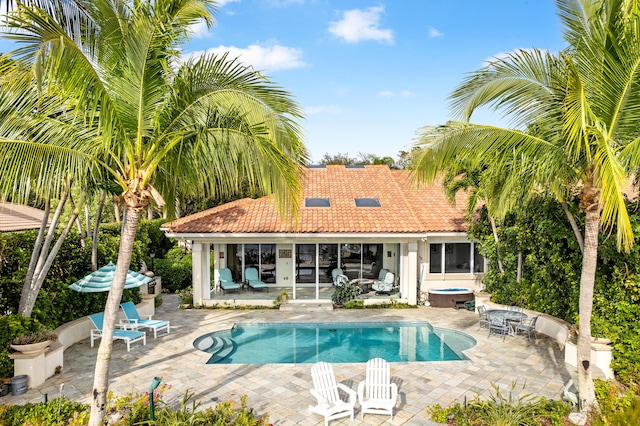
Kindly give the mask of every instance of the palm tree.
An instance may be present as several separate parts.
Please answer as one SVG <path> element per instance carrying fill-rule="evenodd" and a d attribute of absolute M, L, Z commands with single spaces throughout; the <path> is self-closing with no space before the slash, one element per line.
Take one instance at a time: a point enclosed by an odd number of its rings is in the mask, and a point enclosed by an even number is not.
<path fill-rule="evenodd" d="M 586 411 L 597 407 L 592 379 L 590 353 L 592 300 L 597 260 L 598 238 L 601 225 L 608 229 L 617 229 L 618 249 L 629 249 L 634 240 L 623 193 L 627 177 L 634 173 L 640 161 L 640 130 L 637 119 L 640 101 L 640 1 L 604 0 L 556 0 L 568 47 L 564 51 L 554 54 L 535 49 L 515 51 L 473 73 L 453 92 L 451 99 L 454 110 L 462 120 L 441 126 L 423 128 L 416 144 L 421 148 L 413 175 L 417 181 L 433 181 L 439 172 L 459 163 L 484 164 L 494 167 L 505 165 L 515 156 L 522 156 L 532 168 L 532 182 L 548 190 L 562 188 L 580 188 L 580 208 L 585 214 L 584 246 L 579 299 L 578 380 L 581 409 Z M 511 119 L 512 129 L 468 123 L 472 114 L 478 107 L 488 107 L 501 111 Z M 546 131 L 528 132 L 519 129 L 535 124 Z M 518 174 L 521 169 L 505 167 L 505 173 Z"/>
<path fill-rule="evenodd" d="M 18 7 L 9 17 L 9 27 L 20 30 L 7 35 L 22 45 L 11 54 L 15 59 L 29 64 L 43 91 L 55 93 L 73 108 L 74 126 L 85 129 L 95 136 L 89 144 L 79 140 L 59 140 L 60 150 L 53 153 L 54 158 L 76 159 L 81 166 L 68 169 L 80 176 L 86 163 L 107 175 L 120 186 L 125 215 L 115 277 L 106 303 L 103 336 L 97 355 L 90 425 L 102 424 L 108 386 L 109 364 L 112 348 L 112 337 L 140 214 L 151 202 L 161 205 L 180 188 L 182 193 L 231 194 L 242 182 L 267 193 L 275 193 L 282 214 L 295 214 L 301 167 L 309 161 L 296 120 L 302 117 L 300 109 L 290 96 L 259 73 L 225 57 L 209 56 L 185 60 L 180 66 L 180 47 L 188 38 L 189 26 L 203 19 L 211 25 L 215 2 L 208 0 L 146 0 L 133 2 L 114 0 L 66 0 L 84 13 L 92 25 L 79 28 L 58 23 L 67 21 L 63 11 L 51 14 L 35 5 Z M 30 159 L 20 157 L 21 148 L 28 144 L 36 151 L 51 149 L 45 142 L 0 140 L 0 146 L 13 149 L 11 167 L 17 170 Z M 42 168 L 39 176 L 51 176 L 57 172 L 52 168 Z M 2 189 L 11 190 L 10 183 L 3 181 Z"/>

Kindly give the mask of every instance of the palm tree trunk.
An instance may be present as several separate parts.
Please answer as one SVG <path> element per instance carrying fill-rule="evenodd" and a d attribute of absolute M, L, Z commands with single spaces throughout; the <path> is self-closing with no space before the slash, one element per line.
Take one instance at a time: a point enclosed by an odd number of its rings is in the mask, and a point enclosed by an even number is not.
<path fill-rule="evenodd" d="M 113 197 L 112 202 L 113 202 L 115 221 L 116 219 L 116 223 L 120 223 L 121 221 L 119 205 L 119 198 L 117 197 Z"/>
<path fill-rule="evenodd" d="M 44 246 L 40 251 L 36 267 L 29 279 L 29 281 L 24 284 L 18 309 L 18 313 L 29 318 L 34 308 L 36 299 L 51 266 L 64 241 L 77 219 L 80 212 L 76 209 L 73 212 L 61 234 L 59 235 L 52 248 L 49 249 L 51 241 L 53 240 L 53 233 L 51 228 Z"/>
<path fill-rule="evenodd" d="M 36 265 L 40 256 L 41 250 L 44 240 L 44 236 L 47 226 L 50 209 L 50 199 L 47 199 L 45 203 L 45 213 L 35 242 L 27 272 L 23 285 L 23 289 L 21 295 L 18 312 L 21 312 L 23 307 L 23 301 L 24 299 L 26 304 L 26 299 L 30 290 Z"/>
<path fill-rule="evenodd" d="M 98 269 L 98 261 L 97 257 L 98 251 L 98 236 L 99 226 L 101 221 L 101 217 L 107 193 L 103 190 L 100 197 L 98 208 L 96 215 L 95 222 L 93 230 L 91 260 L 92 270 L 95 271 Z"/>
<path fill-rule="evenodd" d="M 577 344 L 578 388 L 581 410 L 586 413 L 597 408 L 597 404 L 592 375 L 590 350 L 591 351 L 591 322 L 595 277 L 597 262 L 598 240 L 600 220 L 600 210 L 596 207 L 586 210 L 585 241 L 580 285 L 579 308 L 579 334 Z"/>
<path fill-rule="evenodd" d="M 112 338 L 117 318 L 118 311 L 122 296 L 127 272 L 131 261 L 131 256 L 137 228 L 140 217 L 140 210 L 125 207 L 125 217 L 114 279 L 105 306 L 102 338 L 98 350 L 94 376 L 94 383 L 92 395 L 91 410 L 89 426 L 102 426 L 105 415 L 109 378 L 109 370 L 113 344 Z"/>
<path fill-rule="evenodd" d="M 565 200 L 561 200 L 560 202 L 563 209 L 569 221 L 581 251 L 584 255 L 584 242 L 583 237 L 577 224 L 575 218 L 569 209 L 567 202 Z"/>
<path fill-rule="evenodd" d="M 517 285 L 521 283 L 522 270 L 523 254 L 521 250 L 518 252 L 517 263 L 516 279 Z"/>
<path fill-rule="evenodd" d="M 496 243 L 496 251 L 497 259 L 499 270 L 501 274 L 504 274 L 504 269 L 502 263 L 500 259 L 499 246 L 498 248 L 499 243 L 499 239 L 497 231 L 497 227 L 495 221 L 495 220 L 490 214 L 489 217 L 491 225 L 495 243 Z"/>

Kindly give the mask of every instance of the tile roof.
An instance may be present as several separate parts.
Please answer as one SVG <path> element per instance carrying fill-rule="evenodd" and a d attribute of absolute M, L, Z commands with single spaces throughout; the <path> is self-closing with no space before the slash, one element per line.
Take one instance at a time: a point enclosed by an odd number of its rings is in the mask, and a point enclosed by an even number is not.
<path fill-rule="evenodd" d="M 466 203 L 464 194 L 458 195 L 455 206 L 446 198 L 440 183 L 419 187 L 413 186 L 409 178 L 409 171 L 389 169 L 387 165 L 373 165 L 360 169 L 348 169 L 340 165 L 330 165 L 325 168 L 306 168 L 303 180 L 303 195 L 297 223 L 292 219 L 286 219 L 279 216 L 271 196 L 254 199 L 242 199 L 164 224 L 162 228 L 172 233 L 182 234 L 257 233 L 394 233 L 465 232 L 467 228 L 464 218 Z M 330 198 L 332 207 L 304 207 L 304 198 Z M 354 198 L 378 198 L 382 207 L 355 207 Z"/>
<path fill-rule="evenodd" d="M 6 202 L 0 202 L 0 232 L 5 232 L 18 231 L 30 229 L 39 229 L 43 218 L 44 211 L 39 209 L 23 205 Z"/>

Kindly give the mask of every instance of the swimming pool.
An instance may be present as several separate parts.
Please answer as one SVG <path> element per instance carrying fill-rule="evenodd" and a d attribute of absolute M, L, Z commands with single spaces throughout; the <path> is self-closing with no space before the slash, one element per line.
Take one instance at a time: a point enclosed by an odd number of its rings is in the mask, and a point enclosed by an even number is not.
<path fill-rule="evenodd" d="M 282 363 L 314 363 L 320 361 L 332 363 L 348 363 L 365 362 L 371 358 L 380 357 L 390 362 L 410 362 L 464 360 L 469 359 L 461 352 L 476 345 L 476 341 L 470 335 L 453 330 L 435 327 L 427 322 L 402 322 L 368 323 L 359 322 L 355 323 L 281 323 L 259 324 L 237 324 L 232 329 L 208 333 L 194 340 L 194 348 L 212 354 L 207 364 L 259 364 Z"/>

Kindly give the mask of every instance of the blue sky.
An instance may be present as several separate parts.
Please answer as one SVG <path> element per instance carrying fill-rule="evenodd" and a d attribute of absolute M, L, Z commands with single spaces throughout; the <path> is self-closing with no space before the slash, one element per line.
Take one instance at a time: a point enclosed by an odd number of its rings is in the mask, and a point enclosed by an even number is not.
<path fill-rule="evenodd" d="M 194 36 L 184 54 L 195 54 L 206 51 L 227 52 L 258 69 L 289 92 L 305 111 L 306 119 L 301 122 L 312 162 L 318 162 L 324 154 L 348 153 L 352 157 L 365 153 L 396 158 L 399 150 L 409 150 L 420 126 L 440 124 L 452 117 L 448 108 L 447 97 L 469 72 L 479 68 L 490 58 L 518 48 L 540 48 L 556 52 L 564 46 L 559 18 L 552 0 L 390 0 L 384 1 L 333 0 L 220 0 L 215 24 L 208 32 L 204 26 L 194 26 Z M 473 118 L 474 123 L 504 124 L 500 117 L 487 111 Z"/>

